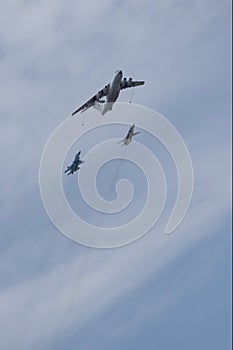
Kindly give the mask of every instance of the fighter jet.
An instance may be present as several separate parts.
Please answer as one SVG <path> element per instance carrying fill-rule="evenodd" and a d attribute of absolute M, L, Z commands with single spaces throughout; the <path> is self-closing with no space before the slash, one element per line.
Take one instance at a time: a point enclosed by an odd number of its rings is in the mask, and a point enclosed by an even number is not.
<path fill-rule="evenodd" d="M 84 162 L 85 161 L 80 160 L 80 156 L 81 152 L 80 150 L 75 156 L 74 160 L 70 166 L 67 166 L 67 168 L 64 173 L 66 173 L 68 172 L 67 176 L 68 175 L 72 174 L 81 168 L 78 166 Z"/>
<path fill-rule="evenodd" d="M 112 81 L 106 85 L 103 89 L 99 90 L 96 95 L 95 95 L 80 107 L 72 113 L 72 116 L 81 111 L 82 112 L 92 107 L 96 107 L 101 113 L 103 115 L 112 109 L 114 103 L 117 99 L 119 95 L 121 90 L 128 88 L 137 86 L 144 85 L 145 81 L 133 81 L 132 78 L 127 79 L 123 77 L 122 69 L 115 72 L 115 73 Z M 103 97 L 106 97 L 106 100 L 102 100 Z"/>
<path fill-rule="evenodd" d="M 130 125 L 130 128 L 125 138 L 119 141 L 118 143 L 122 143 L 122 147 L 123 146 L 125 145 L 125 146 L 130 144 L 132 141 L 132 137 L 140 133 L 141 132 L 134 132 L 135 125 L 134 123 L 131 127 Z"/>

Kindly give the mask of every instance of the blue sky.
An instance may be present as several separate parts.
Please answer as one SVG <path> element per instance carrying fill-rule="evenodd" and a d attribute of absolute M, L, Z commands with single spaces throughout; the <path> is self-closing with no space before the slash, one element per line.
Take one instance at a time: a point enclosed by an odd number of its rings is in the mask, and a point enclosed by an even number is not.
<path fill-rule="evenodd" d="M 231 133 L 231 5 L 229 1 L 161 1 L 77 1 L 5 1 L 1 6 L 0 23 L 0 70 L 1 92 L 0 106 L 1 124 L 1 161 L 3 168 L 1 174 L 0 310 L 1 348 L 7 349 L 114 349 L 190 349 L 231 349 L 231 223 L 230 151 Z M 154 109 L 166 117 L 177 129 L 184 139 L 191 155 L 195 177 L 193 198 L 186 217 L 174 234 L 167 236 L 163 232 L 169 213 L 169 207 L 155 227 L 141 239 L 123 248 L 104 250 L 91 249 L 77 244 L 63 236 L 51 223 L 43 207 L 39 189 L 39 166 L 43 148 L 53 130 L 77 107 L 107 83 L 118 68 L 128 77 L 146 80 L 145 87 L 135 89 L 133 101 Z M 168 181 L 173 179 L 174 169 L 156 144 L 157 156 L 166 161 L 165 170 Z M 120 101 L 129 102 L 131 91 L 121 93 Z M 139 141 L 150 143 L 149 139 L 139 135 Z M 119 127 L 119 136 L 126 131 Z M 114 172 L 114 167 L 104 171 Z"/>

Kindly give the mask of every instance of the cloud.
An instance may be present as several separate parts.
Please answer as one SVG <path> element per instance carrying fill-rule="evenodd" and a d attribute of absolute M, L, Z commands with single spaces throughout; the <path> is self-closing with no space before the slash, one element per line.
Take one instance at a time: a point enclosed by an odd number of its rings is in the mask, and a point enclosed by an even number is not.
<path fill-rule="evenodd" d="M 75 326 L 76 332 L 84 331 L 85 327 L 101 317 L 110 306 L 116 305 L 123 296 L 128 295 L 134 290 L 141 286 L 153 276 L 161 273 L 166 266 L 198 242 L 207 239 L 208 235 L 212 235 L 221 223 L 220 219 L 229 207 L 229 202 L 226 202 L 226 190 L 220 191 L 208 197 L 203 191 L 203 198 L 194 202 L 179 230 L 170 236 L 165 235 L 155 229 L 144 238 L 127 247 L 110 251 L 87 250 L 84 255 L 54 268 L 47 273 L 40 274 L 30 280 L 2 291 L 0 296 L 2 312 L 5 316 L 2 320 L 1 329 L 9 327 L 10 332 L 4 332 L 2 343 L 6 349 L 14 348 L 17 344 L 18 348 L 26 349 L 42 342 L 46 344 L 53 342 L 60 330 L 67 331 Z M 169 307 L 170 303 L 175 303 L 179 294 L 179 287 L 173 296 L 161 297 L 161 308 L 156 311 L 158 318 L 164 307 Z M 210 178 L 213 166 L 210 166 L 209 173 L 206 173 L 206 177 L 198 182 L 199 186 L 207 186 L 207 178 L 213 182 L 208 184 L 211 188 L 215 187 L 214 183 L 220 178 Z M 215 154 L 213 162 L 222 162 L 225 146 Z M 208 155 L 202 152 L 195 161 L 197 166 L 203 162 Z M 136 317 L 132 324 L 140 324 L 140 320 Z M 126 317 L 124 322 L 128 322 Z"/>
<path fill-rule="evenodd" d="M 6 1 L 1 9 L 0 38 L 1 123 L 1 161 L 3 168 L 1 175 L 1 203 L 4 207 L 1 212 L 1 223 L 4 223 L 1 249 L 6 249 L 1 258 L 2 288 L 0 294 L 1 315 L 0 319 L 1 345 L 5 350 L 12 349 L 47 348 L 55 343 L 59 332 L 61 338 L 79 332 L 94 341 L 87 329 L 94 322 L 99 323 L 96 334 L 103 334 L 102 320 L 109 308 L 118 306 L 121 300 L 143 287 L 156 276 L 161 276 L 168 265 L 194 246 L 208 239 L 224 227 L 230 212 L 229 145 L 230 136 L 227 128 L 230 112 L 222 107 L 230 101 L 228 95 L 218 93 L 226 82 L 227 66 L 223 65 L 225 52 L 214 56 L 215 48 L 227 49 L 227 41 L 222 41 L 226 28 L 219 25 L 227 18 L 228 2 L 206 1 L 202 2 L 148 1 L 141 3 L 135 1 L 119 2 L 67 1 Z M 184 222 L 172 236 L 161 234 L 166 217 L 162 218 L 160 225 L 142 239 L 132 245 L 119 249 L 108 251 L 91 250 L 73 244 L 56 232 L 47 218 L 39 198 L 38 169 L 43 147 L 54 128 L 77 106 L 108 81 L 115 70 L 122 67 L 126 75 L 146 80 L 145 89 L 135 91 L 135 101 L 169 112 L 168 116 L 179 129 L 186 140 L 191 153 L 195 174 L 194 197 Z M 180 290 L 177 286 L 176 294 L 163 296 L 157 295 L 161 308 L 151 311 L 156 318 L 179 299 Z M 116 332 L 106 326 L 111 340 L 131 327 L 129 319 L 126 315 L 122 320 L 115 319 Z M 148 304 L 139 311 L 143 318 L 133 315 L 133 327 L 139 327 L 145 320 L 150 309 Z M 181 103 L 187 101 L 186 106 L 192 118 L 180 113 Z M 208 275 L 203 274 L 201 282 L 208 281 Z M 193 288 L 192 281 L 187 286 L 187 291 Z M 127 92 L 120 98 L 127 100 Z M 198 106 L 193 106 L 193 95 Z M 145 298 L 149 295 L 144 288 Z"/>

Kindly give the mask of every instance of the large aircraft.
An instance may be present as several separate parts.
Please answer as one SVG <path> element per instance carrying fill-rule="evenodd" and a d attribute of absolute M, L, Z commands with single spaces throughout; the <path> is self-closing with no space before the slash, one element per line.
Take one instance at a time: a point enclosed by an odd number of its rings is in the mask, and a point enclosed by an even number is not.
<path fill-rule="evenodd" d="M 122 69 L 115 72 L 115 73 L 112 81 L 106 85 L 103 89 L 99 90 L 96 95 L 95 95 L 80 107 L 72 113 L 72 116 L 81 111 L 82 112 L 90 108 L 91 107 L 96 107 L 101 113 L 103 115 L 112 109 L 114 103 L 117 99 L 121 90 L 128 88 L 137 86 L 144 85 L 145 81 L 133 81 L 132 78 L 127 79 L 123 77 Z M 105 97 L 106 95 L 106 102 L 105 100 L 101 100 L 101 98 Z M 104 105 L 99 105 L 102 103 Z"/>
<path fill-rule="evenodd" d="M 130 144 L 132 141 L 132 137 L 140 133 L 141 132 L 134 132 L 135 125 L 134 123 L 131 127 L 130 125 L 130 128 L 125 138 L 119 141 L 118 143 L 122 143 L 122 147 L 123 146 L 125 145 L 125 146 Z"/>
<path fill-rule="evenodd" d="M 74 160 L 70 166 L 67 166 L 67 168 L 64 173 L 67 173 L 68 171 L 70 172 L 66 175 L 74 174 L 73 173 L 80 169 L 79 165 L 83 163 L 85 161 L 80 160 L 80 156 L 81 152 L 80 150 L 75 156 Z"/>

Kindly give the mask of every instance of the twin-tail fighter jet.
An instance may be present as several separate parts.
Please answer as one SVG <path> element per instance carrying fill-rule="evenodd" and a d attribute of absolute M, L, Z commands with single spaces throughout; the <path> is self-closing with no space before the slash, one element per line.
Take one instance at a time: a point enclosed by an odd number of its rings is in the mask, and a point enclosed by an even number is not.
<path fill-rule="evenodd" d="M 81 152 L 80 150 L 75 156 L 74 160 L 70 166 L 67 166 L 67 168 L 64 173 L 66 173 L 68 172 L 67 176 L 68 175 L 72 174 L 81 168 L 78 166 L 83 163 L 85 162 L 81 160 L 80 161 L 80 156 Z"/>
<path fill-rule="evenodd" d="M 119 141 L 118 143 L 122 143 L 122 146 L 126 146 L 130 144 L 132 141 L 132 137 L 140 133 L 141 132 L 134 132 L 135 125 L 134 123 L 131 127 L 130 125 L 130 128 L 125 138 Z"/>
<path fill-rule="evenodd" d="M 132 78 L 127 79 L 123 77 L 122 69 L 115 72 L 115 73 L 112 81 L 106 85 L 103 89 L 99 90 L 96 94 L 80 107 L 72 113 L 72 116 L 81 111 L 81 112 L 85 111 L 91 107 L 94 107 L 99 110 L 102 115 L 106 114 L 109 110 L 111 111 L 114 103 L 117 99 L 119 95 L 121 90 L 128 88 L 144 85 L 145 81 L 133 81 Z M 106 100 L 102 100 L 103 97 L 106 97 Z"/>

